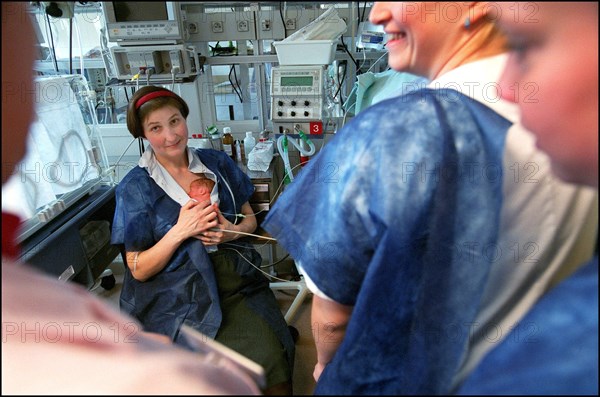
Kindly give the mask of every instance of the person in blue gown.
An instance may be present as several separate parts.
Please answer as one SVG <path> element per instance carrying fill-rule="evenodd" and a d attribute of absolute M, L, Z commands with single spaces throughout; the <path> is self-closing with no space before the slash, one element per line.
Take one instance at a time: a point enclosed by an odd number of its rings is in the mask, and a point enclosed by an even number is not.
<path fill-rule="evenodd" d="M 463 324 L 473 320 L 493 256 L 484 251 L 496 243 L 501 201 L 501 155 L 505 134 L 511 123 L 483 105 L 455 91 L 428 89 L 381 102 L 363 111 L 333 138 L 286 189 L 262 224 L 290 253 L 305 275 L 318 282 L 319 290 L 329 298 L 313 298 L 354 308 L 341 345 L 320 376 L 315 393 L 383 394 L 435 392 L 448 386 L 461 359 L 468 333 L 462 332 Z M 316 343 L 339 345 L 339 324 L 330 323 L 316 329 Z M 407 120 L 401 126 L 396 120 Z"/>
<path fill-rule="evenodd" d="M 503 338 L 546 290 L 592 255 L 596 229 L 593 214 L 598 212 L 595 192 L 560 183 L 551 173 L 548 158 L 533 145 L 533 136 L 520 125 L 517 105 L 491 96 L 481 87 L 496 87 L 503 66 L 508 60 L 505 36 L 495 27 L 489 3 L 451 3 L 459 17 L 436 20 L 432 12 L 443 12 L 449 3 L 375 2 L 369 20 L 383 25 L 387 33 L 388 64 L 395 69 L 420 74 L 432 80 L 428 88 L 383 101 L 358 113 L 301 171 L 276 202 L 262 226 L 286 248 L 297 263 L 313 293 L 312 316 L 318 358 L 313 375 L 317 382 L 315 394 L 449 394 L 496 343 L 488 341 L 488 330 L 497 330 Z M 512 182 L 509 166 L 523 161 L 538 165 L 540 184 Z M 534 264 L 513 259 L 511 241 L 540 248 Z M 565 233 L 574 238 L 564 242 Z M 580 227 L 589 220 L 590 228 Z M 577 244 L 585 241 L 585 250 Z"/>
<path fill-rule="evenodd" d="M 263 366 L 266 373 L 266 393 L 290 393 L 294 353 L 294 343 L 267 279 L 260 270 L 261 257 L 251 244 L 240 239 L 244 233 L 252 233 L 257 225 L 248 201 L 254 190 L 253 184 L 232 159 L 223 152 L 210 149 L 192 149 L 187 146 L 188 134 L 186 120 L 189 110 L 183 99 L 171 91 L 160 87 L 149 86 L 138 89 L 128 106 L 127 127 L 134 137 L 142 137 L 150 143 L 137 165 L 124 177 L 116 189 L 116 207 L 112 232 L 112 243 L 124 248 L 127 263 L 120 300 L 121 309 L 139 320 L 147 331 L 163 334 L 185 347 L 192 348 L 180 329 L 185 324 L 235 350 Z M 188 188 L 200 175 L 214 181 L 210 201 L 200 202 L 189 197 Z"/>
<path fill-rule="evenodd" d="M 536 134 L 538 146 L 550 155 L 554 172 L 564 180 L 597 188 L 598 184 L 598 3 L 560 3 L 498 3 L 498 24 L 512 40 L 513 54 L 501 82 L 502 88 L 520 86 L 529 81 L 537 84 L 537 101 L 519 101 L 518 97 L 506 96 L 521 106 L 525 124 Z M 459 394 L 533 394 L 598 395 L 598 258 L 597 253 L 594 258 L 540 299 L 534 308 L 515 327 L 509 336 L 487 355 L 458 391 Z M 536 23 L 530 23 L 510 16 L 535 10 Z M 552 72 L 547 70 L 548 62 L 552 62 Z"/>

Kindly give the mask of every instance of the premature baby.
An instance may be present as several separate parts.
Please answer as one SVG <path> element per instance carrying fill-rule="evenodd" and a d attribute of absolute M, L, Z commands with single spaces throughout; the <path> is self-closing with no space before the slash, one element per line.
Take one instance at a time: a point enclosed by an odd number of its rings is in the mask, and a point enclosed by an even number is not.
<path fill-rule="evenodd" d="M 199 202 L 210 201 L 211 197 L 210 196 L 215 183 L 211 180 L 203 176 L 191 182 L 189 190 L 188 195 Z"/>

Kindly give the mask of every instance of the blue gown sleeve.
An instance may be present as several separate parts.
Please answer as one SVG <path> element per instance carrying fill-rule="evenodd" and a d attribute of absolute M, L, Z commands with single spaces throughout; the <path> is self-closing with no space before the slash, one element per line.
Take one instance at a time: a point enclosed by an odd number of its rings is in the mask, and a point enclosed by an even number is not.
<path fill-rule="evenodd" d="M 116 191 L 116 205 L 111 238 L 111 243 L 114 244 L 124 245 L 126 250 L 131 251 L 144 250 L 150 248 L 157 240 L 155 234 L 155 222 L 152 205 L 150 201 L 153 196 L 148 174 L 143 169 L 136 167 L 118 184 Z"/>

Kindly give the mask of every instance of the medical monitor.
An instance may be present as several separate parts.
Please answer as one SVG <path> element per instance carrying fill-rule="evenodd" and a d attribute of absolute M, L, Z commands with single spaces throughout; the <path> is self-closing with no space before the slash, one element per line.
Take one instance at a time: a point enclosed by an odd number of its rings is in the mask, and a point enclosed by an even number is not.
<path fill-rule="evenodd" d="M 109 41 L 116 42 L 120 45 L 169 44 L 176 44 L 185 41 L 185 29 L 181 15 L 180 2 L 135 2 L 116 1 L 112 2 L 102 2 L 102 6 L 108 33 Z"/>

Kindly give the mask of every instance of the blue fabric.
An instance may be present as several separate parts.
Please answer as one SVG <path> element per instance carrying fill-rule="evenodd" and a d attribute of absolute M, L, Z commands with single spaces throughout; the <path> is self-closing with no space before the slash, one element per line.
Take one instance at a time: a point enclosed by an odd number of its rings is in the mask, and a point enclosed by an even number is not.
<path fill-rule="evenodd" d="M 339 303 L 355 306 L 344 340 L 334 358 L 326 367 L 315 389 L 315 394 L 433 394 L 447 392 L 467 347 L 468 325 L 475 318 L 492 258 L 485 250 L 496 243 L 502 197 L 502 151 L 509 122 L 485 106 L 455 91 L 422 89 L 416 92 L 381 102 L 363 111 L 333 138 L 286 189 L 270 211 L 262 226 L 281 243 L 322 291 Z"/>
<path fill-rule="evenodd" d="M 139 320 L 147 331 L 155 332 L 170 336 L 174 342 L 187 346 L 188 342 L 179 332 L 181 325 L 186 324 L 213 338 L 218 331 L 222 318 L 214 270 L 209 255 L 200 240 L 190 238 L 179 246 L 163 270 L 145 282 L 136 281 L 126 268 L 120 300 L 121 309 Z M 145 169 L 138 166 L 130 171 L 116 187 L 116 204 L 111 243 L 122 245 L 129 251 L 145 250 L 156 244 L 170 229 L 177 222 L 181 206 L 167 195 L 154 181 Z M 208 149 L 195 149 L 201 161 L 216 174 L 221 212 L 231 214 L 240 213 L 242 205 L 248 201 L 254 190 L 252 182 L 224 152 Z M 242 289 L 248 305 L 265 319 L 273 328 L 287 350 L 289 357 L 293 357 L 294 345 L 278 306 L 265 297 L 270 291 L 267 279 L 236 252 L 228 256 L 234 262 L 236 270 L 241 276 L 252 281 Z M 236 239 L 236 248 L 246 258 L 250 258 L 256 267 L 261 265 L 261 256 L 247 243 Z M 230 192 L 223 182 L 224 177 L 227 181 L 235 197 L 236 209 Z"/>
<path fill-rule="evenodd" d="M 520 322 L 501 344 L 489 353 L 462 385 L 459 394 L 521 394 L 588 395 L 598 395 L 598 256 L 544 296 L 528 314 Z"/>

